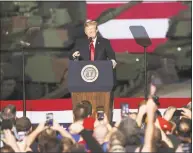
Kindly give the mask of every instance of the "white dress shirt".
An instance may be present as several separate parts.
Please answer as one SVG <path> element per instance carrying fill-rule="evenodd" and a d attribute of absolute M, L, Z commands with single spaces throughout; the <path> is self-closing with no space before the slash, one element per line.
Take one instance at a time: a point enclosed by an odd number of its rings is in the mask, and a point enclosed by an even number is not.
<path fill-rule="evenodd" d="M 97 38 L 96 36 L 93 40 L 92 38 L 94 47 L 95 49 L 96 43 Z"/>
<path fill-rule="evenodd" d="M 111 59 L 112 63 L 113 69 L 116 67 L 117 63 L 115 60 Z M 97 38 L 96 36 L 93 40 L 92 38 L 94 47 L 95 49 L 96 43 Z"/>

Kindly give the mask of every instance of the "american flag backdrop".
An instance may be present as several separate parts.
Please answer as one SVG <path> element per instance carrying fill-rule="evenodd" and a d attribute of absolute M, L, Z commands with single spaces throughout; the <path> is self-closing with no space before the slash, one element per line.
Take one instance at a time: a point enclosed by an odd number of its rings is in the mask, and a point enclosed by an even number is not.
<path fill-rule="evenodd" d="M 152 52 L 160 44 L 166 42 L 166 33 L 168 29 L 169 25 L 169 20 L 172 16 L 177 15 L 179 11 L 188 8 L 180 2 L 170 1 L 163 2 L 165 1 L 155 2 L 146 1 L 137 5 L 124 12 L 114 19 L 107 22 L 99 26 L 99 30 L 103 37 L 111 40 L 111 44 L 113 48 L 116 52 L 123 52 L 127 51 L 132 52 L 143 52 L 143 48 L 141 46 L 137 45 L 129 29 L 129 26 L 136 25 L 143 25 L 146 30 L 153 44 L 147 48 L 147 51 Z M 128 2 L 87 2 L 87 19 L 94 19 L 98 17 L 102 12 L 110 8 L 115 8 L 120 6 Z"/>
<path fill-rule="evenodd" d="M 151 53 L 158 45 L 167 41 L 166 37 L 166 33 L 168 29 L 169 23 L 169 18 L 177 14 L 179 11 L 187 8 L 188 7 L 179 2 L 165 2 L 161 2 L 144 2 L 135 6 L 119 15 L 118 17 L 103 24 L 99 26 L 99 30 L 102 36 L 110 40 L 113 48 L 115 52 L 123 52 L 127 51 L 132 52 L 143 52 L 143 48 L 136 44 L 130 31 L 129 30 L 129 26 L 134 25 L 140 25 L 144 26 L 146 30 L 152 41 L 152 45 L 146 50 Z M 56 99 L 54 100 L 31 100 L 27 101 L 27 116 L 31 119 L 32 123 L 38 123 L 44 120 L 47 112 L 54 112 L 54 118 L 60 123 L 72 123 L 72 104 L 71 99 Z M 114 8 L 124 4 L 126 2 L 87 2 L 87 19 L 95 19 L 105 10 L 109 8 Z M 144 99 L 140 98 L 115 98 L 114 103 L 114 111 L 113 120 L 115 121 L 120 118 L 120 102 L 125 102 L 129 103 L 130 111 L 137 111 L 138 104 Z M 190 102 L 191 98 L 171 98 L 160 98 L 160 111 L 162 112 L 168 107 L 172 105 L 177 107 L 181 107 L 185 105 Z M 8 103 L 16 105 L 18 112 L 17 116 L 22 116 L 22 101 L 1 101 L 1 108 L 7 105 Z"/>

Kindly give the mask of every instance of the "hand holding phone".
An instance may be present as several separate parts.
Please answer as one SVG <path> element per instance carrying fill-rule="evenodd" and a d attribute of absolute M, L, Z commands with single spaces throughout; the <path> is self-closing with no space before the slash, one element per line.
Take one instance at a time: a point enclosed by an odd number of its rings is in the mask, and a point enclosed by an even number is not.
<path fill-rule="evenodd" d="M 182 110 L 177 110 L 175 111 L 173 116 L 181 116 L 183 114 L 180 114 L 184 111 Z"/>

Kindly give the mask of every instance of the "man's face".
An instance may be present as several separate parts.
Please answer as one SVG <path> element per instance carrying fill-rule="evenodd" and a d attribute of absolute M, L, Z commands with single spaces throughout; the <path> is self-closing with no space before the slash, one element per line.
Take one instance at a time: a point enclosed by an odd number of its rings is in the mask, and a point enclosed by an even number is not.
<path fill-rule="evenodd" d="M 88 37 L 91 38 L 89 37 L 94 38 L 95 38 L 97 33 L 97 29 L 95 25 L 89 25 L 89 26 L 85 28 L 85 32 Z"/>

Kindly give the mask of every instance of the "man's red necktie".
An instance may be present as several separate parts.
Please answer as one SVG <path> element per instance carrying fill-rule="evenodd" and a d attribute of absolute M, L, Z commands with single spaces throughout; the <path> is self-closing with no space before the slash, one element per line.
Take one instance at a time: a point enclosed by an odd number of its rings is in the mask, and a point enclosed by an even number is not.
<path fill-rule="evenodd" d="M 93 41 L 91 41 L 90 44 L 90 51 L 91 61 L 94 61 L 95 48 L 94 47 Z"/>

